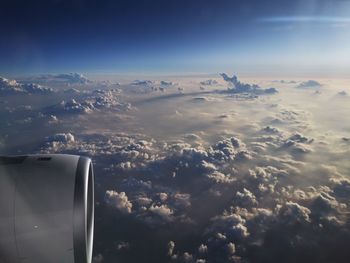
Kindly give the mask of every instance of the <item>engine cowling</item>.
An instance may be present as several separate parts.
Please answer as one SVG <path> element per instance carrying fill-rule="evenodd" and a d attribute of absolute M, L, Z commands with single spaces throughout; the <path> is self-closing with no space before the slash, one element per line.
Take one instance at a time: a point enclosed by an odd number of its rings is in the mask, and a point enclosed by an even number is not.
<path fill-rule="evenodd" d="M 0 262 L 9 263 L 36 263 L 40 262 L 51 263 L 90 263 L 92 257 L 94 222 L 94 177 L 92 164 L 89 158 L 72 155 L 35 155 L 4 157 L 0 157 Z"/>

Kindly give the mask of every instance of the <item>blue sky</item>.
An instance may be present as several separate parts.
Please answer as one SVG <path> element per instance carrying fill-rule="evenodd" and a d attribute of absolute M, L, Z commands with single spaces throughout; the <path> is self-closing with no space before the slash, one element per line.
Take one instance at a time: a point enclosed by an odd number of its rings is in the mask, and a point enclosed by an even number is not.
<path fill-rule="evenodd" d="M 126 73 L 130 72 L 157 73 L 215 72 L 226 71 L 251 74 L 310 74 L 317 75 L 346 73 L 350 67 L 350 1 L 333 0 L 275 1 L 195 0 L 138 0 L 74 0 L 43 0 L 25 1 L 9 0 L 3 2 L 0 12 L 0 75 L 21 75 L 25 74 L 73 71 L 99 73 Z"/>

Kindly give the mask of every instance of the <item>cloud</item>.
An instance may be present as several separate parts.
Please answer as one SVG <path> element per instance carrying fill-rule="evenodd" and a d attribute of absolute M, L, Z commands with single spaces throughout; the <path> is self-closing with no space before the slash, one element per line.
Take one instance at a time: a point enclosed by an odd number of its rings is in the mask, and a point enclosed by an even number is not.
<path fill-rule="evenodd" d="M 245 219 L 240 215 L 234 211 L 224 211 L 223 215 L 216 216 L 212 219 L 213 223 L 212 225 L 207 231 L 214 233 L 222 232 L 226 233 L 224 240 L 226 240 L 226 238 L 229 238 L 237 241 L 241 241 L 248 237 L 250 234 L 246 225 L 246 219 Z"/>
<path fill-rule="evenodd" d="M 139 196 L 141 197 L 137 197 L 135 201 L 137 203 L 142 206 L 146 206 L 150 205 L 153 201 L 151 198 L 147 197 Z"/>
<path fill-rule="evenodd" d="M 97 254 L 97 255 L 93 257 L 92 262 L 95 263 L 102 263 L 104 260 L 104 258 L 102 254 Z"/>
<path fill-rule="evenodd" d="M 191 134 L 186 134 L 185 137 L 186 139 L 194 141 L 198 141 L 202 140 L 200 136 L 196 134 L 190 133 Z"/>
<path fill-rule="evenodd" d="M 162 81 L 164 80 L 160 81 L 160 85 L 163 86 L 167 87 L 170 86 L 174 85 L 174 83 L 170 81 Z"/>
<path fill-rule="evenodd" d="M 310 80 L 303 82 L 296 86 L 296 88 L 321 88 L 322 86 L 322 84 L 315 80 Z"/>
<path fill-rule="evenodd" d="M 106 192 L 105 199 L 106 203 L 110 205 L 118 210 L 124 214 L 130 214 L 132 210 L 133 205 L 132 204 L 128 199 L 128 197 L 125 192 L 121 192 L 119 193 L 115 191 L 111 190 L 107 190 Z"/>
<path fill-rule="evenodd" d="M 208 252 L 208 246 L 204 244 L 201 244 L 198 249 L 198 251 L 200 254 L 204 254 Z"/>
<path fill-rule="evenodd" d="M 154 83 L 154 82 L 150 80 L 136 80 L 132 82 L 131 85 L 142 86 L 146 86 L 155 84 Z"/>
<path fill-rule="evenodd" d="M 265 94 L 274 94 L 278 92 L 277 89 L 273 88 L 264 89 L 257 85 L 246 84 L 239 81 L 238 80 L 237 76 L 229 77 L 227 74 L 223 73 L 219 75 L 221 75 L 225 81 L 231 85 L 226 92 L 235 94 L 236 93 L 246 93 L 258 95 Z"/>
<path fill-rule="evenodd" d="M 282 207 L 278 208 L 279 213 L 280 215 L 286 223 L 290 223 L 301 222 L 301 223 L 310 222 L 310 218 L 311 210 L 307 208 L 302 206 L 297 203 L 291 201 L 287 201 Z"/>
<path fill-rule="evenodd" d="M 273 127 L 269 126 L 267 126 L 262 129 L 262 130 L 267 133 L 276 134 L 280 133 L 280 130 L 279 132 L 278 128 Z"/>
<path fill-rule="evenodd" d="M 130 243 L 128 242 L 122 241 L 117 244 L 117 249 L 118 251 L 122 251 L 129 250 L 130 248 Z"/>
<path fill-rule="evenodd" d="M 348 96 L 348 93 L 345 91 L 341 91 L 337 93 L 339 96 Z"/>
<path fill-rule="evenodd" d="M 210 174 L 207 175 L 207 177 L 211 180 L 216 183 L 224 183 L 222 184 L 232 183 L 236 180 L 229 175 L 230 174 L 226 174 L 216 171 L 215 171 Z"/>
<path fill-rule="evenodd" d="M 227 252 L 232 255 L 233 254 L 236 252 L 236 248 L 234 243 L 230 242 L 227 244 Z"/>
<path fill-rule="evenodd" d="M 169 241 L 168 245 L 166 246 L 168 246 L 168 250 L 167 254 L 170 256 L 173 256 L 175 247 L 175 242 L 173 241 Z"/>
<path fill-rule="evenodd" d="M 131 104 L 126 102 L 120 102 L 119 97 L 120 91 L 116 89 L 112 89 L 102 90 L 98 89 L 93 91 L 82 94 L 77 94 L 75 98 L 72 98 L 67 101 L 63 100 L 59 103 L 45 108 L 45 112 L 49 114 L 58 114 L 56 115 L 65 114 L 78 114 L 89 113 L 100 110 L 111 110 L 120 112 L 124 112 L 132 109 Z"/>
<path fill-rule="evenodd" d="M 177 193 L 173 196 L 174 201 L 174 205 L 179 208 L 186 208 L 191 206 L 190 195 L 191 194 Z"/>
<path fill-rule="evenodd" d="M 326 215 L 327 215 L 336 211 L 340 211 L 347 206 L 338 202 L 335 197 L 331 196 L 330 194 L 325 192 L 322 192 L 317 194 L 312 203 L 312 209 L 313 213 L 319 216 Z"/>
<path fill-rule="evenodd" d="M 215 99 L 208 97 L 196 97 L 191 99 L 193 100 L 191 101 L 196 102 L 206 102 L 215 100 Z"/>
<path fill-rule="evenodd" d="M 343 178 L 331 178 L 330 180 L 334 185 L 334 193 L 337 197 L 344 198 L 350 198 L 350 179 L 342 177 Z"/>
<path fill-rule="evenodd" d="M 3 96 L 17 94 L 49 94 L 53 92 L 54 91 L 50 88 L 43 87 L 37 84 L 31 83 L 19 83 L 15 80 L 9 80 L 5 78 L 0 77 L 0 96 Z"/>
<path fill-rule="evenodd" d="M 92 104 L 86 103 L 81 104 L 81 103 L 76 101 L 75 99 L 72 99 L 68 101 L 62 101 L 58 104 L 55 105 L 47 108 L 47 112 L 51 114 L 63 114 L 68 113 L 66 114 L 77 113 L 87 113 L 92 112 L 94 108 Z"/>
<path fill-rule="evenodd" d="M 245 188 L 244 188 L 242 192 L 238 191 L 236 194 L 235 202 L 241 207 L 253 207 L 257 205 L 258 205 L 258 203 L 254 194 Z"/>
<path fill-rule="evenodd" d="M 126 86 L 128 87 L 124 89 L 124 92 L 130 93 L 143 94 L 147 94 L 159 92 L 165 92 L 169 90 L 172 90 L 172 87 L 176 87 L 177 83 L 171 82 L 173 81 L 168 81 L 162 80 L 158 82 L 159 81 L 143 80 L 136 80 L 132 82 L 131 82 L 129 86 Z M 178 87 L 178 89 L 183 89 L 180 87 Z"/>
<path fill-rule="evenodd" d="M 288 81 L 290 80 L 273 80 L 275 81 L 271 81 L 275 83 L 288 84 L 296 84 L 297 82 L 293 80 Z"/>
<path fill-rule="evenodd" d="M 169 98 L 164 104 L 161 100 L 147 108 L 140 107 L 140 112 L 132 112 L 138 121 L 148 123 L 147 112 L 152 107 L 152 123 L 145 131 L 137 122 L 120 122 L 126 133 L 117 133 L 114 126 L 104 125 L 105 131 L 85 130 L 79 133 L 72 126 L 61 136 L 43 139 L 44 143 L 39 150 L 43 152 L 58 152 L 90 155 L 94 160 L 98 182 L 99 224 L 103 225 L 96 253 L 101 253 L 106 260 L 118 261 L 117 245 L 123 240 L 129 244 L 128 253 L 123 254 L 123 260 L 131 260 L 134 254 L 137 262 L 144 260 L 155 262 L 183 262 L 187 260 L 194 262 L 261 262 L 281 262 L 276 254 L 287 253 L 289 259 L 293 257 L 302 262 L 319 262 L 317 254 L 322 257 L 328 254 L 347 250 L 332 247 L 332 243 L 347 244 L 349 212 L 350 184 L 345 175 L 347 169 L 346 158 L 337 156 L 346 156 L 347 150 L 341 139 L 344 133 L 337 133 L 335 124 L 332 135 L 319 127 L 308 107 L 301 103 L 295 106 L 288 102 L 292 99 L 281 93 L 271 97 L 261 97 L 251 101 L 243 100 L 233 104 L 223 99 L 220 103 L 203 101 L 199 104 L 188 103 L 199 94 L 191 94 L 191 100 L 182 96 Z M 94 111 L 105 110 L 111 102 L 103 100 L 99 109 L 94 103 L 96 97 L 109 97 L 108 93 L 104 91 L 83 91 L 74 94 L 75 102 L 83 105 L 83 101 L 92 101 Z M 173 103 L 182 108 L 181 122 L 185 121 L 184 130 L 164 114 L 160 120 L 153 118 L 155 111 L 158 115 L 163 109 L 173 113 Z M 213 118 L 222 114 L 231 114 L 231 110 L 236 113 L 224 124 L 212 123 Z M 194 116 L 198 111 L 212 114 L 197 125 L 196 119 L 185 120 Z M 118 94 L 115 90 L 111 99 L 115 96 L 118 102 L 125 102 L 126 93 Z M 321 169 L 319 165 L 333 163 L 339 169 Z M 119 213 L 111 213 L 111 208 L 128 216 L 126 224 Z M 151 249 L 156 247 L 159 258 L 153 259 Z M 311 129 L 302 129 L 301 125 L 312 124 Z M 65 126 L 65 115 L 60 115 L 59 119 Z M 67 133 L 74 134 L 74 140 L 67 139 Z M 296 89 L 288 89 L 295 96 L 299 95 Z M 188 90 L 198 90 L 194 83 Z M 122 225 L 121 229 L 115 230 L 115 224 Z M 159 125 L 161 121 L 162 133 L 158 134 Z M 332 142 L 332 147 L 321 142 Z M 145 97 L 158 96 L 148 93 Z M 172 243 L 167 247 L 169 240 L 177 241 Z M 89 119 L 90 115 L 85 115 L 84 119 Z M 278 118 L 280 122 L 271 122 Z M 114 239 L 119 234 L 121 239 Z"/>
<path fill-rule="evenodd" d="M 217 80 L 209 79 L 207 80 L 201 81 L 200 84 L 204 86 L 210 86 L 217 85 L 218 83 L 218 81 Z"/>
<path fill-rule="evenodd" d="M 158 206 L 156 205 L 152 205 L 149 209 L 149 211 L 159 216 L 163 219 L 167 221 L 171 221 L 173 220 L 173 216 L 174 212 L 166 205 L 162 205 Z"/>
<path fill-rule="evenodd" d="M 74 136 L 70 133 L 58 133 L 54 135 L 47 138 L 47 141 L 54 142 L 71 143 L 75 141 L 75 140 Z"/>
<path fill-rule="evenodd" d="M 43 84 L 47 85 L 60 86 L 65 85 L 63 86 L 78 85 L 85 85 L 93 83 L 83 75 L 78 73 L 64 73 L 62 74 L 48 74 L 30 77 L 27 78 L 27 81 L 31 81 L 35 83 Z"/>

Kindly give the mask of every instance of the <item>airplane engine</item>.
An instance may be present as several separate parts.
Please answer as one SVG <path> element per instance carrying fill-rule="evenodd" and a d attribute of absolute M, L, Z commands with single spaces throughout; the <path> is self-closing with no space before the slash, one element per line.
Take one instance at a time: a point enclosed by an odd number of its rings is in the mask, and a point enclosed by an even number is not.
<path fill-rule="evenodd" d="M 72 155 L 55 154 L 49 155 L 36 155 L 0 157 L 0 263 L 7 263 L 57 263 L 90 263 L 92 256 L 94 224 L 94 179 L 92 163 L 89 158 Z"/>

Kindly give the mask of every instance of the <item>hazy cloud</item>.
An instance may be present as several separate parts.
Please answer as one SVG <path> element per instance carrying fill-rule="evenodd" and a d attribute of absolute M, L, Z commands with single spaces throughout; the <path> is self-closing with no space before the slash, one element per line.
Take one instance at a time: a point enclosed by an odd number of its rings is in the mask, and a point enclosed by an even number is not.
<path fill-rule="evenodd" d="M 317 81 L 313 80 L 309 80 L 304 82 L 303 82 L 296 86 L 298 88 L 318 88 L 322 87 L 322 84 Z"/>

